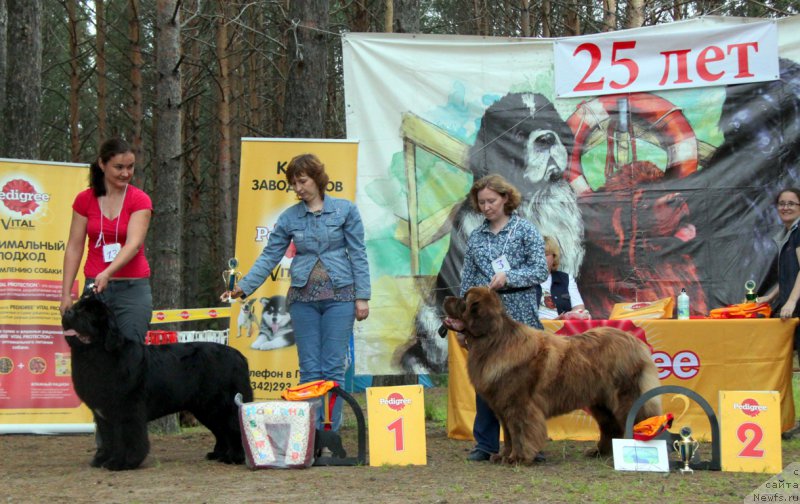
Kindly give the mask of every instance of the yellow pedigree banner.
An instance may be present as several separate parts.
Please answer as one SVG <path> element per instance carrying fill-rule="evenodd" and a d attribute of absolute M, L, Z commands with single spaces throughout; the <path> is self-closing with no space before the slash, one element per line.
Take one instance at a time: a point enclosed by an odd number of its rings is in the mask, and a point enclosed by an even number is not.
<path fill-rule="evenodd" d="M 180 309 L 158 310 L 153 312 L 151 324 L 182 322 L 212 319 L 225 318 L 230 317 L 231 307 L 224 307 L 203 308 L 191 309 Z"/>
<path fill-rule="evenodd" d="M 265 246 L 279 216 L 284 210 L 298 201 L 288 184 L 285 175 L 288 162 L 298 154 L 313 153 L 321 160 L 330 179 L 325 193 L 337 197 L 353 200 L 355 196 L 358 144 L 354 141 L 330 140 L 276 139 L 242 138 L 241 163 L 235 255 L 242 275 L 247 273 Z M 290 283 L 289 270 L 293 255 L 293 245 L 263 285 L 242 302 L 231 305 L 229 343 L 248 358 L 255 402 L 279 398 L 282 391 L 299 383 L 298 363 L 295 340 L 285 299 Z M 220 265 L 220 271 L 226 270 L 227 265 Z"/>
<path fill-rule="evenodd" d="M 88 185 L 88 167 L 84 165 L 31 161 L 0 159 L 0 290 L 0 433 L 17 432 L 78 432 L 92 430 L 91 416 L 74 392 L 71 379 L 71 352 L 62 334 L 60 310 L 63 259 L 72 215 L 71 205 L 76 194 Z M 72 291 L 77 294 L 79 285 L 76 280 Z"/>

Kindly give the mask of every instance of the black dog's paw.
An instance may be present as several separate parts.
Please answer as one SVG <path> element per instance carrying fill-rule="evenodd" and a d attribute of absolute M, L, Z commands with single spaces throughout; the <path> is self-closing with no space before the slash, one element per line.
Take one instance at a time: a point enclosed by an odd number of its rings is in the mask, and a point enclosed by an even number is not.
<path fill-rule="evenodd" d="M 230 459 L 232 464 L 240 465 L 245 463 L 245 456 L 243 451 L 233 451 L 230 455 Z"/>
<path fill-rule="evenodd" d="M 120 471 L 125 470 L 134 469 L 139 465 L 132 465 L 123 460 L 112 458 L 103 463 L 103 467 L 109 470 L 114 471 Z"/>
<path fill-rule="evenodd" d="M 98 450 L 95 455 L 90 462 L 90 466 L 96 468 L 104 466 L 105 462 L 109 459 L 110 455 L 105 452 L 101 450 Z"/>
<path fill-rule="evenodd" d="M 206 460 L 214 460 L 222 463 L 239 465 L 245 462 L 244 452 L 218 452 L 214 451 L 206 454 Z"/>

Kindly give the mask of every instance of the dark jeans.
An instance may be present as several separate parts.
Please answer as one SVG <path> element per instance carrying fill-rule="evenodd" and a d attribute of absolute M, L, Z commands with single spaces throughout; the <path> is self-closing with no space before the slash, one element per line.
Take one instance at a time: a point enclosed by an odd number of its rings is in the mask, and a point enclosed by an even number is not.
<path fill-rule="evenodd" d="M 499 444 L 500 424 L 494 413 L 485 401 L 476 393 L 476 414 L 473 426 L 473 435 L 476 442 L 476 448 L 487 453 L 499 453 Z"/>
<path fill-rule="evenodd" d="M 152 316 L 153 306 L 152 295 L 149 278 L 126 280 L 110 280 L 107 287 L 98 297 L 111 309 L 115 316 L 120 333 L 123 337 L 144 343 Z M 94 279 L 86 278 L 86 284 L 93 283 Z"/>
<path fill-rule="evenodd" d="M 476 442 L 476 449 L 489 453 L 499 453 L 499 444 L 500 426 L 499 421 L 492 410 L 484 400 L 476 393 L 476 414 L 473 426 L 473 436 Z M 541 322 L 536 321 L 534 327 L 541 330 L 543 329 Z"/>

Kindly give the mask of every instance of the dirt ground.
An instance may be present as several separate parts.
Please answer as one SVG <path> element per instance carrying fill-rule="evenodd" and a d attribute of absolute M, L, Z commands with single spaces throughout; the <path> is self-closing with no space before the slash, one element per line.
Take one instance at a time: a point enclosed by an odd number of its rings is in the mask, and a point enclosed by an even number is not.
<path fill-rule="evenodd" d="M 213 436 L 201 427 L 177 435 L 151 435 L 151 452 L 140 469 L 120 472 L 91 468 L 88 464 L 93 452 L 93 435 L 42 436 L 22 435 L 0 436 L 0 503 L 167 503 L 222 503 L 345 502 L 366 503 L 551 502 L 739 502 L 772 475 L 697 471 L 694 475 L 683 476 L 678 473 L 626 473 L 614 471 L 612 459 L 586 459 L 582 453 L 592 443 L 550 442 L 546 448 L 547 462 L 530 467 L 511 467 L 468 462 L 464 459 L 472 443 L 448 439 L 442 422 L 429 422 L 427 426 L 427 465 L 399 467 L 314 467 L 302 470 L 250 470 L 245 466 L 231 466 L 204 460 L 204 455 L 213 445 Z M 783 466 L 800 459 L 800 440 L 783 441 Z M 355 455 L 354 439 L 344 442 L 349 454 Z M 708 459 L 708 447 L 701 448 L 701 458 Z"/>

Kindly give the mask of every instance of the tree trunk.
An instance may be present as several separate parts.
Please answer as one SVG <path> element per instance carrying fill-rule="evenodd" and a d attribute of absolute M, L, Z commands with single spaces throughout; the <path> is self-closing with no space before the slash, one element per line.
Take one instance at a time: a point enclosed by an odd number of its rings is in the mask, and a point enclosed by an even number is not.
<path fill-rule="evenodd" d="M 328 2 L 324 0 L 296 0 L 290 3 L 289 19 L 293 24 L 289 37 L 288 56 L 291 60 L 286 87 L 284 137 L 321 138 L 325 130 L 325 101 L 328 75 L 327 62 L 328 58 L 326 33 L 329 19 Z"/>
<path fill-rule="evenodd" d="M 8 60 L 7 75 L 14 76 L 6 81 L 6 108 L 4 117 L 5 125 L 6 156 L 14 158 L 27 159 L 39 159 L 40 136 L 42 52 L 41 37 L 41 0 L 8 0 L 7 54 L 15 55 Z"/>
<path fill-rule="evenodd" d="M 226 0 L 219 0 L 216 27 L 216 53 L 218 69 L 217 86 L 218 91 L 217 104 L 218 138 L 217 142 L 218 156 L 217 168 L 218 172 L 219 211 L 218 248 L 223 254 L 227 252 L 232 254 L 234 250 L 233 235 L 235 223 L 233 219 L 233 210 L 231 162 L 231 81 L 229 73 L 228 36 L 228 18 L 226 14 Z"/>
<path fill-rule="evenodd" d="M 180 38 L 180 22 L 178 6 L 179 0 L 156 0 L 156 25 L 155 64 L 157 73 L 155 114 L 156 118 L 154 167 L 153 172 L 153 199 L 158 205 L 151 223 L 152 247 L 150 253 L 153 283 L 153 299 L 155 307 L 180 308 L 182 287 L 181 262 L 181 243 L 183 219 L 181 137 Z M 151 429 L 169 433 L 180 431 L 177 415 L 169 415 L 151 423 Z"/>
<path fill-rule="evenodd" d="M 579 15 L 579 6 L 577 0 L 571 0 L 566 7 L 565 24 L 570 33 L 571 36 L 577 36 L 581 34 L 580 20 Z"/>
<path fill-rule="evenodd" d="M 143 158 L 143 85 L 142 72 L 143 60 L 142 56 L 139 0 L 129 0 L 129 21 L 128 34 L 130 45 L 130 92 L 131 100 L 129 110 L 131 121 L 131 129 L 129 139 L 135 155 L 140 162 Z"/>
<path fill-rule="evenodd" d="M 185 31 L 193 35 L 183 37 L 183 51 L 194 65 L 188 65 L 182 73 L 183 87 L 183 96 L 194 96 L 186 99 L 184 106 L 183 136 L 185 145 L 184 160 L 187 172 L 187 180 L 184 206 L 186 210 L 183 243 L 190 243 L 192 247 L 184 247 L 183 267 L 185 283 L 184 288 L 185 293 L 193 293 L 194 300 L 184 298 L 183 306 L 194 307 L 199 300 L 204 298 L 203 294 L 210 291 L 216 293 L 222 290 L 222 281 L 210 282 L 202 274 L 202 267 L 204 260 L 214 264 L 214 254 L 203 253 L 213 241 L 208 239 L 210 219 L 203 206 L 203 185 L 202 158 L 204 151 L 202 147 L 201 106 L 201 98 L 194 95 L 202 68 L 195 63 L 202 61 L 201 43 L 197 36 L 203 30 L 208 33 L 209 24 L 204 17 L 196 16 L 189 21 Z M 194 10 L 198 4 L 192 1 L 190 10 Z"/>
<path fill-rule="evenodd" d="M 629 0 L 629 4 L 628 8 L 629 12 L 626 28 L 635 28 L 643 26 L 644 14 L 644 0 Z"/>
<path fill-rule="evenodd" d="M 247 35 L 251 49 L 248 55 L 247 64 L 247 88 L 249 124 L 259 132 L 264 126 L 264 116 L 265 114 L 263 101 L 261 98 L 263 86 L 263 76 L 267 73 L 263 67 L 262 61 L 256 48 L 260 38 L 258 34 L 255 30 L 250 30 Z M 254 26 L 263 26 L 265 25 L 263 12 L 259 10 L 251 13 L 251 20 Z"/>
<path fill-rule="evenodd" d="M 530 0 L 520 0 L 520 23 L 522 35 L 524 37 L 531 37 L 530 9 Z"/>
<path fill-rule="evenodd" d="M 419 33 L 420 29 L 420 0 L 388 0 L 387 5 L 393 3 L 393 31 L 396 33 Z"/>
<path fill-rule="evenodd" d="M 77 6 L 74 0 L 65 1 L 68 19 L 69 47 L 70 62 L 69 63 L 70 72 L 69 81 L 69 98 L 68 102 L 69 116 L 70 160 L 77 163 L 80 159 L 81 144 L 79 134 L 80 121 L 79 116 L 79 98 L 81 86 L 79 72 L 79 56 L 78 21 L 76 12 Z"/>
<path fill-rule="evenodd" d="M 105 20 L 105 13 L 104 0 L 95 0 L 96 24 L 96 69 L 97 89 L 98 121 L 97 127 L 99 144 L 105 140 L 107 135 L 107 90 L 106 67 L 106 53 L 105 48 L 106 32 L 107 28 Z"/>
<path fill-rule="evenodd" d="M 0 0 L 0 118 L 5 117 L 6 99 L 7 60 L 7 55 L 6 46 L 8 21 L 7 8 L 7 4 L 6 0 Z M 0 119 L 0 157 L 5 156 L 5 149 L 4 120 Z"/>
<path fill-rule="evenodd" d="M 617 0 L 603 0 L 603 5 L 604 9 L 603 16 L 603 31 L 607 32 L 616 30 L 617 22 L 617 17 L 616 13 L 617 5 Z"/>
<path fill-rule="evenodd" d="M 278 75 L 274 89 L 274 98 L 272 102 L 272 128 L 274 136 L 281 137 L 284 135 L 284 121 L 287 85 L 289 73 L 289 60 L 288 49 L 285 49 L 276 55 L 276 59 L 275 68 Z M 283 29 L 280 35 L 280 44 L 282 48 L 288 48 L 290 39 L 293 39 L 292 35 L 288 29 Z M 281 7 L 288 12 L 290 0 L 283 0 L 285 3 Z"/>
<path fill-rule="evenodd" d="M 551 26 L 551 4 L 549 0 L 544 0 L 541 5 L 542 36 L 545 38 L 550 38 L 552 33 Z"/>

